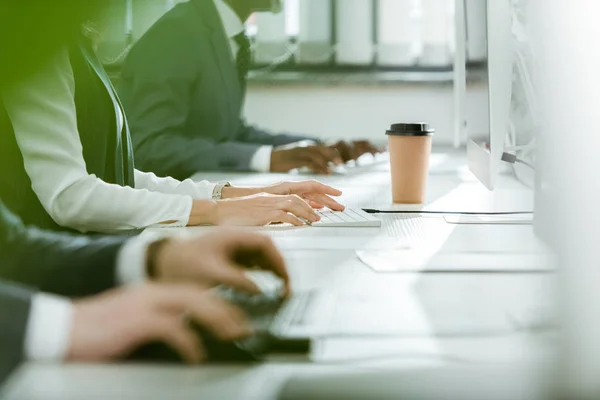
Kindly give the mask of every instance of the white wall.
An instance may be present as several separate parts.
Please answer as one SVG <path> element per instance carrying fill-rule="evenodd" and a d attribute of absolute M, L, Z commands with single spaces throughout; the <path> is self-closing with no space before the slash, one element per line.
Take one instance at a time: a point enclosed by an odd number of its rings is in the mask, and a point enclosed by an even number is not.
<path fill-rule="evenodd" d="M 249 121 L 269 129 L 305 133 L 327 139 L 346 138 L 384 138 L 385 131 L 391 123 L 406 121 L 427 121 L 437 129 L 435 140 L 436 145 L 447 145 L 452 143 L 453 133 L 453 106 L 452 85 L 417 84 L 362 86 L 348 86 L 284 85 L 280 86 L 270 85 L 252 84 L 249 89 L 246 104 L 246 116 Z M 467 99 L 467 116 L 470 131 L 477 132 L 489 131 L 486 109 L 487 102 L 485 86 L 479 85 L 471 85 Z"/>

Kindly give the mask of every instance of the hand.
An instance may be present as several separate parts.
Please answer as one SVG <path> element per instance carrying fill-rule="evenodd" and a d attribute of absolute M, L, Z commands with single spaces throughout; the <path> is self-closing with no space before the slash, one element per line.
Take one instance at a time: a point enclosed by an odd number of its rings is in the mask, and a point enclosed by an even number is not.
<path fill-rule="evenodd" d="M 286 182 L 280 183 L 261 189 L 263 192 L 278 195 L 291 194 L 296 195 L 307 201 L 313 208 L 322 208 L 327 207 L 335 211 L 343 211 L 345 207 L 330 197 L 329 196 L 341 196 L 343 192 L 313 180 L 308 181 L 294 182 Z"/>
<path fill-rule="evenodd" d="M 340 165 L 343 161 L 339 153 L 335 148 L 319 145 L 305 147 L 296 147 L 289 149 L 275 149 L 271 154 L 271 161 L 270 172 L 288 172 L 294 168 L 309 167 L 317 173 L 328 174 L 332 173 L 329 163 Z"/>
<path fill-rule="evenodd" d="M 340 196 L 343 192 L 314 180 L 307 181 L 293 182 L 286 182 L 280 183 L 266 187 L 258 188 L 248 188 L 230 187 L 224 188 L 222 194 L 224 199 L 248 196 L 264 193 L 276 195 L 296 195 L 307 201 L 313 208 L 319 208 L 328 207 L 333 210 L 338 211 L 342 211 L 346 208 L 329 196 Z"/>
<path fill-rule="evenodd" d="M 301 226 L 306 224 L 301 219 L 310 223 L 318 221 L 320 218 L 309 204 L 296 195 L 275 195 L 264 193 L 260 193 L 243 197 L 239 197 L 222 200 L 216 202 L 216 206 L 211 215 L 210 224 L 214 225 L 231 226 L 263 226 L 272 223 L 289 223 L 296 226 Z"/>
<path fill-rule="evenodd" d="M 201 343 L 186 319 L 207 328 L 220 340 L 235 340 L 249 335 L 251 331 L 241 311 L 194 285 L 146 285 L 142 286 L 117 289 L 95 297 L 75 302 L 74 321 L 70 337 L 71 341 L 68 353 L 68 360 L 78 362 L 99 362 L 123 357 L 145 344 L 158 341 L 163 341 L 179 353 L 183 359 L 192 364 L 199 363 L 204 357 Z"/>
<path fill-rule="evenodd" d="M 255 233 L 233 230 L 221 230 L 206 236 L 188 239 L 171 239 L 163 244 L 158 250 L 152 263 L 156 267 L 152 278 L 163 282 L 192 281 L 207 287 L 223 284 L 238 290 L 256 294 L 261 293 L 260 289 L 243 273 L 246 268 L 258 268 L 272 272 L 284 280 L 286 295 L 290 293 L 290 281 L 283 258 L 269 237 Z"/>
<path fill-rule="evenodd" d="M 316 208 L 328 207 L 333 210 L 340 211 L 345 210 L 343 206 L 329 196 L 340 196 L 342 192 L 329 186 L 320 183 L 316 181 L 304 181 L 300 182 L 286 182 L 262 188 L 251 188 L 225 187 L 222 192 L 223 200 L 216 202 L 201 200 L 194 200 L 188 225 L 192 226 L 197 225 L 261 226 L 273 222 L 287 222 L 298 226 L 305 224 L 297 218 L 302 218 L 310 223 L 318 221 L 318 217 L 311 207 Z"/>
<path fill-rule="evenodd" d="M 333 148 L 337 150 L 341 156 L 344 163 L 352 160 L 356 160 L 363 155 L 369 153 L 373 155 L 384 151 L 370 142 L 365 140 L 354 141 L 352 142 L 347 142 L 342 140 L 338 142 L 331 146 Z"/>

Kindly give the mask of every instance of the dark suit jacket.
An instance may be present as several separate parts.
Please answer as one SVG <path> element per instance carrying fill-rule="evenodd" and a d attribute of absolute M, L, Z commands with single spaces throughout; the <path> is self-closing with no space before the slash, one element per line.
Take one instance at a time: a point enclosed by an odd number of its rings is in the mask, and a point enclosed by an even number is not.
<path fill-rule="evenodd" d="M 124 237 L 90 237 L 45 231 L 27 227 L 0 202 L 0 278 L 27 284 L 42 291 L 55 293 L 71 297 L 77 297 L 99 293 L 116 285 L 115 270 L 117 254 L 125 239 Z M 34 293 L 22 288 L 0 281 L 0 384 L 17 365 L 21 361 L 31 298 Z"/>
<path fill-rule="evenodd" d="M 46 292 L 55 293 L 71 297 L 77 297 L 99 293 L 116 285 L 116 261 L 119 250 L 126 238 L 119 236 L 94 237 L 44 231 L 31 227 L 27 227 L 0 202 L 0 279 L 5 279 L 25 284 Z"/>
<path fill-rule="evenodd" d="M 0 282 L 0 387 L 6 378 L 21 361 L 23 356 L 24 342 L 30 308 L 32 293 L 25 289 L 12 285 L 6 283 Z"/>
<path fill-rule="evenodd" d="M 179 179 L 184 179 L 201 170 L 225 170 L 244 171 L 249 169 L 251 159 L 261 144 L 277 146 L 308 139 L 302 136 L 284 135 L 273 135 L 247 125 L 241 118 L 244 95 L 238 76 L 229 41 L 225 34 L 220 17 L 212 0 L 194 0 L 177 5 L 156 22 L 137 43 L 128 55 L 123 68 L 118 90 L 129 121 L 135 152 L 136 168 L 153 172 L 160 176 L 172 176 Z"/>

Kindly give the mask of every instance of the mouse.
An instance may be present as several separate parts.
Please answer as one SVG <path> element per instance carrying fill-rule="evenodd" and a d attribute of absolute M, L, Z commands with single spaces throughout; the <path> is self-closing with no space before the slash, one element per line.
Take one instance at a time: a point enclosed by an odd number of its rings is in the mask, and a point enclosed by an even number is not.
<path fill-rule="evenodd" d="M 218 339 L 204 328 L 196 326 L 194 328 L 201 340 L 205 354 L 205 362 L 210 364 L 237 363 L 251 363 L 260 361 L 267 347 L 262 341 L 261 337 L 255 335 L 240 341 L 232 342 L 225 342 Z M 184 362 L 179 354 L 169 346 L 161 342 L 153 342 L 139 348 L 127 358 L 129 361 L 157 363 L 162 364 L 180 364 Z"/>

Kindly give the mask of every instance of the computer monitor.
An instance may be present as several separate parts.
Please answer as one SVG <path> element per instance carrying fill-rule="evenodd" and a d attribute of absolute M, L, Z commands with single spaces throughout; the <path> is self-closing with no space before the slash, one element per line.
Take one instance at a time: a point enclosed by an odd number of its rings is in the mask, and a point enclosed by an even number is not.
<path fill-rule="evenodd" d="M 600 215 L 597 210 L 600 199 L 600 158 L 597 151 L 600 146 L 600 76 L 598 72 L 600 49 L 593 40 L 600 36 L 598 17 L 600 13 L 600 2 L 584 0 L 562 1 L 531 0 L 529 14 L 531 21 L 535 54 L 534 78 L 539 99 L 540 125 L 536 140 L 536 187 L 535 222 L 536 232 L 558 255 L 559 276 L 557 282 L 560 318 L 563 326 L 554 380 L 560 387 L 555 389 L 558 399 L 600 399 L 600 290 L 600 254 L 598 242 L 600 235 Z"/>
<path fill-rule="evenodd" d="M 512 45 L 511 18 L 510 1 L 485 0 L 485 19 L 487 38 L 487 61 L 483 63 L 485 70 L 485 82 L 488 93 L 487 98 L 487 104 L 483 105 L 481 112 L 485 112 L 489 117 L 489 128 L 487 132 L 473 132 L 465 122 L 466 86 L 466 34 L 465 23 L 469 10 L 465 5 L 465 0 L 456 0 L 456 44 L 455 67 L 455 113 L 456 129 L 461 131 L 466 128 L 467 134 L 467 144 L 468 164 L 471 171 L 488 189 L 493 190 L 504 149 L 505 138 L 508 133 L 511 92 L 513 58 Z"/>

